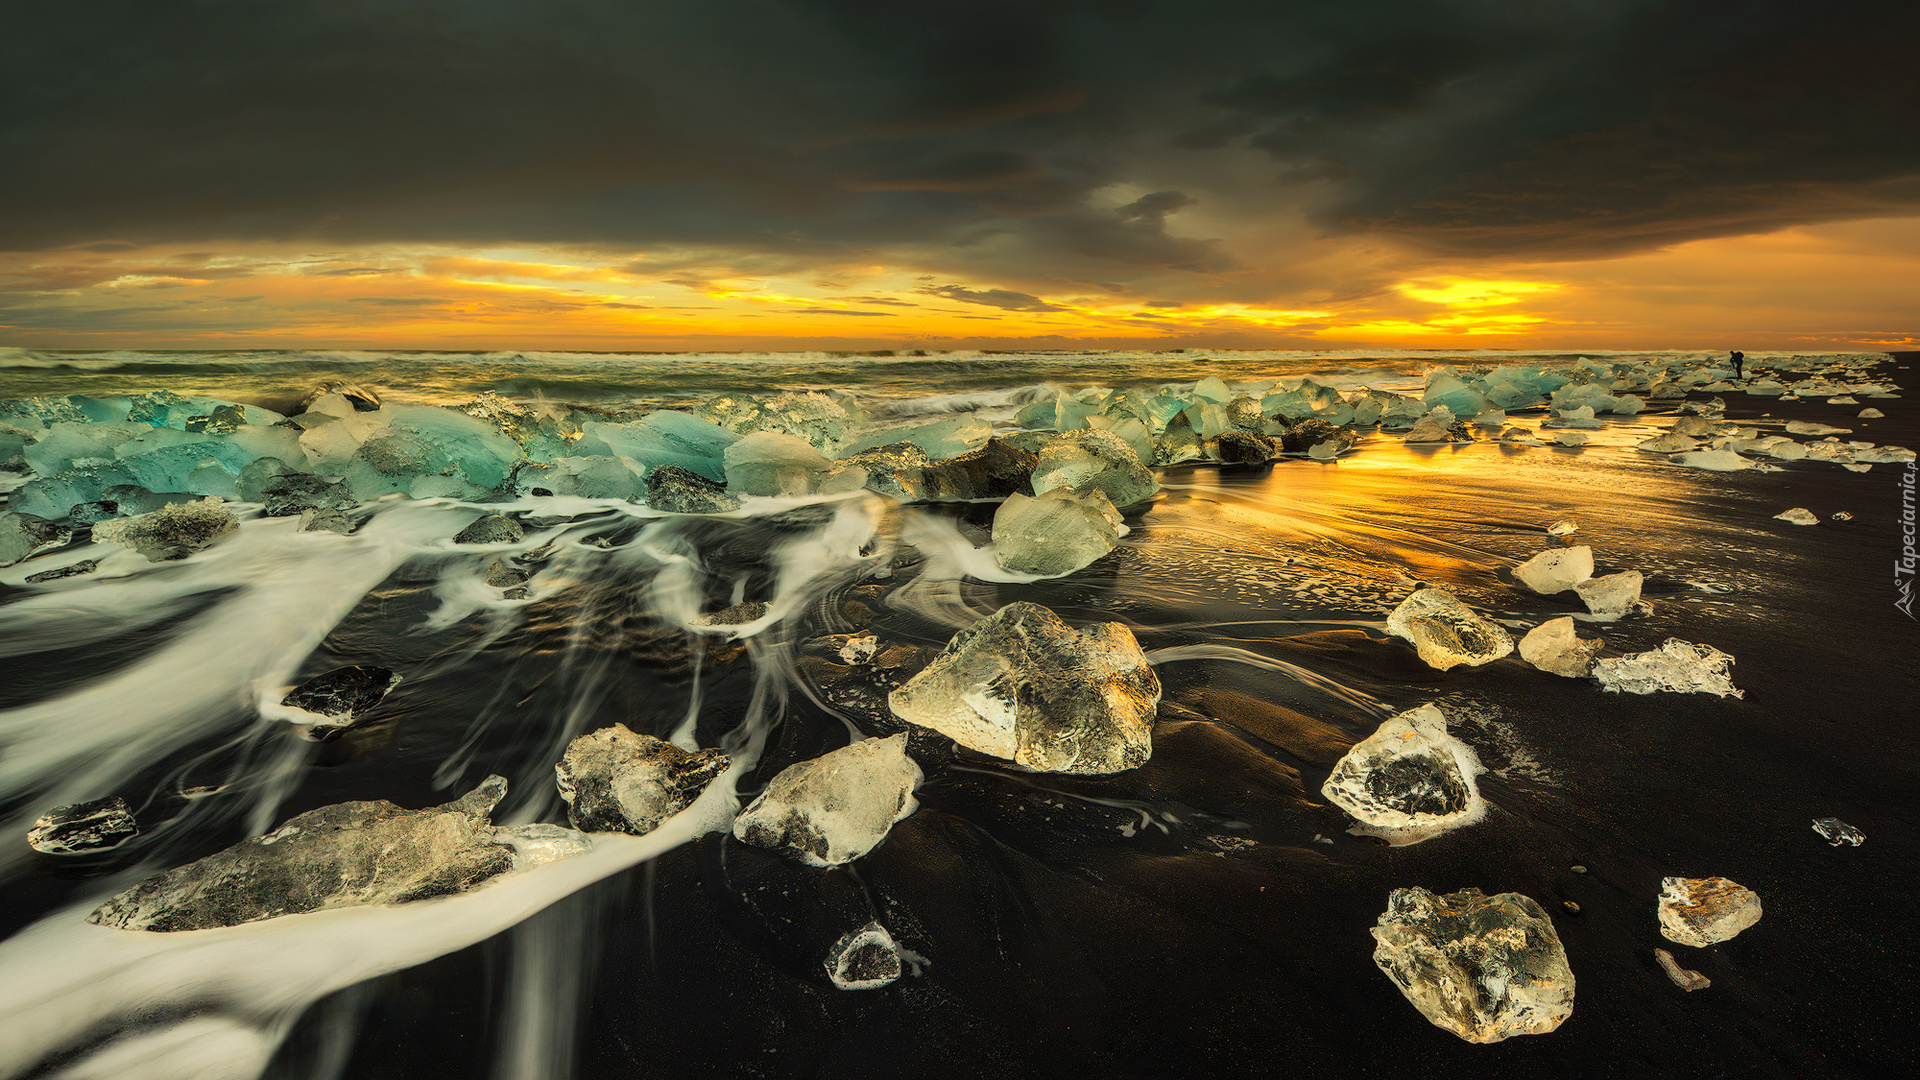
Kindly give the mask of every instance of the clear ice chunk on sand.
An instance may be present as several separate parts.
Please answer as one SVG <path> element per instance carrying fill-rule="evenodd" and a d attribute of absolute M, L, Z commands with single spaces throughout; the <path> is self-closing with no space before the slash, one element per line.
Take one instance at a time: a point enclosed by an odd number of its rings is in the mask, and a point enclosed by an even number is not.
<path fill-rule="evenodd" d="M 1596 653 L 1604 644 L 1598 640 L 1582 640 L 1577 637 L 1575 621 L 1569 616 L 1563 616 L 1540 623 L 1519 640 L 1518 649 L 1521 658 L 1537 669 L 1565 677 L 1584 678 L 1591 674 Z"/>
<path fill-rule="evenodd" d="M 1775 520 L 1780 520 L 1803 526 L 1818 525 L 1819 517 L 1805 508 L 1793 508 L 1773 516 Z"/>
<path fill-rule="evenodd" d="M 1594 677 L 1606 691 L 1645 694 L 1660 692 L 1704 693 L 1741 698 L 1745 694 L 1730 682 L 1730 670 L 1735 658 L 1709 645 L 1690 643 L 1677 638 L 1670 638 L 1658 648 L 1642 653 L 1599 660 L 1594 667 Z"/>
<path fill-rule="evenodd" d="M 992 433 L 991 426 L 972 415 L 960 415 L 932 421 L 890 426 L 860 433 L 850 438 L 838 452 L 838 456 L 846 457 L 864 450 L 901 442 L 910 443 L 920 448 L 932 461 L 944 461 L 970 453 L 983 447 Z"/>
<path fill-rule="evenodd" d="M 1415 843 L 1478 819 L 1484 809 L 1474 781 L 1478 763 L 1471 750 L 1450 735 L 1444 713 L 1432 703 L 1390 717 L 1369 737 L 1354 745 L 1335 765 L 1321 793 L 1370 829 L 1364 830 L 1397 843 Z"/>
<path fill-rule="evenodd" d="M 1116 507 L 1124 508 L 1143 502 L 1159 491 L 1159 485 L 1128 443 L 1112 432 L 1089 429 L 1062 433 L 1049 440 L 1040 450 L 1032 481 L 1035 494 L 1063 487 L 1077 495 L 1099 489 Z"/>
<path fill-rule="evenodd" d="M 812 867 L 840 866 L 866 854 L 883 840 L 894 824 L 911 814 L 919 806 L 912 793 L 923 777 L 918 764 L 906 754 L 907 736 L 903 733 L 886 738 L 867 739 L 783 769 L 735 820 L 732 834 L 744 844 L 772 849 Z"/>
<path fill-rule="evenodd" d="M 1429 1022 L 1469 1042 L 1487 1044 L 1518 1035 L 1550 1033 L 1571 1015 L 1576 984 L 1562 944 L 1548 916 L 1536 901 L 1515 892 L 1486 896 L 1475 888 L 1441 896 L 1416 886 L 1395 890 L 1372 932 L 1376 942 L 1374 961 Z"/>
<path fill-rule="evenodd" d="M 1013 572 L 1052 577 L 1077 571 L 1112 551 L 1117 544 L 1121 516 L 1104 494 L 1097 490 L 1078 496 L 1061 487 L 1031 498 L 1017 493 L 1009 496 L 995 512 L 992 531 L 994 554 L 1000 566 Z"/>
<path fill-rule="evenodd" d="M 1696 879 L 1669 877 L 1663 879 L 1657 911 L 1662 936 L 1679 944 L 1701 948 L 1730 939 L 1756 923 L 1762 916 L 1761 899 L 1751 890 L 1723 877 Z"/>
<path fill-rule="evenodd" d="M 866 926 L 842 936 L 833 945 L 825 962 L 825 969 L 832 984 L 842 990 L 864 990 L 881 988 L 894 982 L 902 975 L 903 967 L 898 945 L 889 932 L 877 922 L 870 922 Z"/>
<path fill-rule="evenodd" d="M 1592 576 L 1594 566 L 1591 546 L 1581 545 L 1562 548 L 1551 548 L 1537 554 L 1514 568 L 1512 572 L 1515 578 L 1533 592 L 1544 595 L 1552 595 L 1572 589 Z"/>
<path fill-rule="evenodd" d="M 1686 991 L 1693 991 L 1706 988 L 1711 985 L 1711 980 L 1700 973 L 1683 967 L 1676 961 L 1670 952 L 1664 949 L 1655 949 L 1653 952 L 1657 962 L 1663 971 L 1675 985 Z"/>
<path fill-rule="evenodd" d="M 1602 620 L 1613 621 L 1625 616 L 1639 601 L 1644 583 L 1644 575 L 1635 569 L 1598 577 L 1590 578 L 1575 585 L 1575 591 L 1593 615 Z"/>
<path fill-rule="evenodd" d="M 1413 644 L 1423 662 L 1439 670 L 1447 670 L 1460 665 L 1478 666 L 1506 656 L 1514 649 L 1513 639 L 1504 628 L 1478 615 L 1444 589 L 1429 588 L 1416 591 L 1394 609 L 1387 621 L 1388 632 Z"/>
<path fill-rule="evenodd" d="M 689 751 L 654 737 L 634 732 L 618 724 L 575 738 L 554 770 L 559 793 L 567 804 L 569 820 L 576 828 L 589 832 L 619 832 L 642 836 L 693 803 L 706 786 L 729 767 L 730 757 L 718 749 Z"/>
<path fill-rule="evenodd" d="M 799 496 L 857 490 L 866 483 L 868 476 L 866 469 L 855 466 L 842 467 L 831 461 L 802 439 L 782 433 L 763 431 L 745 436 L 724 450 L 725 478 L 729 491 L 741 495 L 766 496 Z"/>
<path fill-rule="evenodd" d="M 1828 817 L 1813 820 L 1812 827 L 1821 836 L 1829 841 L 1830 846 L 1848 845 L 1857 847 L 1865 841 L 1865 835 L 1861 830 L 1836 818 Z"/>
<path fill-rule="evenodd" d="M 1096 623 L 1076 632 L 1045 606 L 1016 601 L 959 632 L 925 669 L 889 695 L 890 710 L 899 718 L 939 732 L 976 751 L 1038 771 L 1104 774 L 1138 767 L 1150 758 L 1152 727 L 1161 692 L 1160 681 L 1130 631 L 1120 623 Z"/>

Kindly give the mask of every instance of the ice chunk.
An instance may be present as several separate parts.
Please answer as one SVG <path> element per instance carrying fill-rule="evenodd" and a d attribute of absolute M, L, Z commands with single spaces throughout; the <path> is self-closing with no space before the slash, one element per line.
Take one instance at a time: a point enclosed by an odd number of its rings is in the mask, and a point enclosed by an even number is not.
<path fill-rule="evenodd" d="M 896 981 L 902 973 L 903 968 L 898 945 L 888 931 L 877 922 L 869 922 L 866 926 L 842 936 L 832 947 L 824 965 L 831 982 L 841 990 L 863 990 L 880 988 Z"/>
<path fill-rule="evenodd" d="M 1204 458 L 1206 452 L 1196 433 L 1184 414 L 1178 414 L 1168 423 L 1163 434 L 1156 442 L 1154 463 L 1159 466 Z"/>
<path fill-rule="evenodd" d="M 591 832 L 621 832 L 642 836 L 693 803 L 706 786 L 730 766 L 730 756 L 717 749 L 689 751 L 618 724 L 575 738 L 555 768 L 558 790 L 568 807 L 569 820 L 576 828 Z"/>
<path fill-rule="evenodd" d="M 39 817 L 30 828 L 27 837 L 30 847 L 39 852 L 50 854 L 71 854 L 112 849 L 139 833 L 137 822 L 124 798 L 113 797 L 76 804 L 56 807 Z"/>
<path fill-rule="evenodd" d="M 1571 535 L 1578 530 L 1578 525 L 1574 521 L 1563 519 L 1557 520 L 1546 527 L 1546 534 L 1553 537 Z"/>
<path fill-rule="evenodd" d="M 516 519 L 500 514 L 486 514 L 473 519 L 453 538 L 456 544 L 495 544 L 516 543 L 524 539 L 525 533 L 524 527 Z"/>
<path fill-rule="evenodd" d="M 1444 407 L 1438 407 L 1421 417 L 1406 434 L 1404 441 L 1408 443 L 1438 443 L 1454 441 L 1458 433 L 1454 431 L 1454 415 Z"/>
<path fill-rule="evenodd" d="M 625 456 L 650 469 L 669 464 L 689 469 L 713 481 L 725 481 L 724 455 L 727 448 L 740 440 L 740 435 L 702 419 L 683 413 L 661 409 L 631 423 L 587 422 L 583 427 L 584 434 L 575 445 L 575 453 L 590 456 Z"/>
<path fill-rule="evenodd" d="M 32 514 L 7 512 L 0 514 L 0 567 L 11 566 L 43 552 L 55 550 L 66 545 L 72 538 L 72 528 Z"/>
<path fill-rule="evenodd" d="M 1553 442 L 1557 445 L 1569 447 L 1578 447 L 1587 445 L 1589 441 L 1589 436 L 1577 431 L 1560 430 L 1555 432 L 1553 436 Z"/>
<path fill-rule="evenodd" d="M 1653 949 L 1656 960 L 1664 972 L 1675 985 L 1686 991 L 1703 989 L 1711 985 L 1711 980 L 1698 972 L 1681 967 L 1669 951 L 1663 949 Z"/>
<path fill-rule="evenodd" d="M 28 584 L 35 584 L 62 579 L 89 573 L 98 567 L 100 559 L 87 559 L 52 569 L 28 575 L 23 580 Z"/>
<path fill-rule="evenodd" d="M 1226 464 L 1263 465 L 1279 455 L 1279 447 L 1275 441 L 1267 436 L 1239 431 L 1231 431 L 1222 435 L 1215 443 L 1216 452 L 1220 461 Z"/>
<path fill-rule="evenodd" d="M 1853 453 L 1853 461 L 1857 463 L 1906 463 L 1915 461 L 1915 451 L 1897 446 L 1883 446 L 1875 448 L 1860 450 Z"/>
<path fill-rule="evenodd" d="M 1154 461 L 1155 446 L 1153 437 L 1145 422 L 1130 418 L 1116 420 L 1106 416 L 1088 417 L 1087 426 L 1094 429 L 1109 431 L 1127 443 L 1134 451 L 1137 458 L 1144 464 L 1150 464 Z"/>
<path fill-rule="evenodd" d="M 1049 610 L 1031 602 L 1015 602 L 961 630 L 925 669 L 891 694 L 888 702 L 895 716 L 939 732 L 972 749 L 1037 771 L 1111 773 L 1137 767 L 1150 758 L 1153 721 L 1161 691 L 1160 681 L 1130 631 L 1120 623 L 1099 623 L 1076 632 Z"/>
<path fill-rule="evenodd" d="M 1096 406 L 1079 401 L 1063 393 L 1057 393 L 1030 403 L 1016 413 L 1014 420 L 1021 427 L 1041 430 L 1068 431 L 1086 427 L 1090 418 L 1097 413 Z"/>
<path fill-rule="evenodd" d="M 592 839 L 583 832 L 548 823 L 531 823 L 509 827 L 495 827 L 490 831 L 493 842 L 510 847 L 513 852 L 514 870 L 524 870 L 584 854 L 592 848 Z"/>
<path fill-rule="evenodd" d="M 1785 426 L 1785 430 L 1791 434 L 1824 436 L 1851 433 L 1851 429 L 1847 429 L 1808 421 L 1789 421 Z"/>
<path fill-rule="evenodd" d="M 1551 595 L 1569 590 L 1591 577 L 1594 565 L 1591 546 L 1580 546 L 1548 549 L 1537 554 L 1513 569 L 1513 576 L 1533 592 L 1544 595 Z"/>
<path fill-rule="evenodd" d="M 976 451 L 985 445 L 992 432 L 990 425 L 971 415 L 959 415 L 926 422 L 891 426 L 862 433 L 851 438 L 838 451 L 837 456 L 844 458 L 868 449 L 901 442 L 910 443 L 920 448 L 933 461 L 943 461 Z"/>
<path fill-rule="evenodd" d="M 387 420 L 385 428 L 367 437 L 343 471 L 348 488 L 362 500 L 394 492 L 420 495 L 423 490 L 414 483 L 420 478 L 446 477 L 458 489 L 453 493 L 471 497 L 502 487 L 514 462 L 522 456 L 520 446 L 487 422 L 450 409 L 410 405 L 385 407 L 379 414 Z"/>
<path fill-rule="evenodd" d="M 821 867 L 841 865 L 865 855 L 883 840 L 892 825 L 908 816 L 919 806 L 912 793 L 923 777 L 920 768 L 906 752 L 907 737 L 904 733 L 881 739 L 867 739 L 784 769 L 734 821 L 733 835 L 744 844 L 774 849 L 807 865 Z"/>
<path fill-rule="evenodd" d="M 1629 570 L 1584 581 L 1575 586 L 1575 590 L 1592 615 L 1610 621 L 1615 620 L 1627 614 L 1639 600 L 1644 583 L 1644 576 L 1640 571 Z"/>
<path fill-rule="evenodd" d="M 655 509 L 668 513 L 695 514 L 720 513 L 739 509 L 739 501 L 727 493 L 724 487 L 691 470 L 674 465 L 661 465 L 648 472 L 646 479 L 646 503 Z"/>
<path fill-rule="evenodd" d="M 1857 414 L 1858 418 L 1865 419 L 1873 419 L 1884 418 L 1885 414 L 1877 408 L 1867 407 Z"/>
<path fill-rule="evenodd" d="M 515 474 L 515 487 L 525 491 L 543 490 L 554 496 L 576 496 L 595 499 L 636 500 L 646 488 L 642 479 L 643 466 L 631 459 L 613 456 L 561 456 L 554 458 L 547 466 L 536 471 L 525 467 Z"/>
<path fill-rule="evenodd" d="M 38 441 L 24 446 L 22 453 L 27 463 L 37 475 L 49 477 L 79 466 L 115 461 L 118 456 L 116 447 L 148 429 L 143 425 L 120 423 L 91 423 L 64 421 L 53 423 Z"/>
<path fill-rule="evenodd" d="M 1259 431 L 1265 420 L 1261 401 L 1242 394 L 1226 404 L 1228 419 L 1233 428 L 1243 431 L 1255 432 Z"/>
<path fill-rule="evenodd" d="M 1537 902 L 1519 893 L 1503 893 L 1488 897 L 1475 888 L 1441 896 L 1417 887 L 1395 890 L 1372 933 L 1377 942 L 1373 960 L 1429 1022 L 1472 1043 L 1493 1043 L 1515 1035 L 1550 1033 L 1569 1017 L 1573 1007 L 1575 981 L 1556 930 Z"/>
<path fill-rule="evenodd" d="M 1740 471 L 1753 467 L 1753 463 L 1729 450 L 1718 450 L 1698 451 L 1676 454 L 1673 460 L 1682 465 L 1712 471 Z"/>
<path fill-rule="evenodd" d="M 1696 450 L 1700 444 L 1696 439 L 1670 432 L 1636 444 L 1638 450 L 1654 453 L 1672 453 Z"/>
<path fill-rule="evenodd" d="M 1812 827 L 1818 834 L 1829 841 L 1830 846 L 1848 845 L 1857 847 L 1864 842 L 1865 837 L 1862 831 L 1836 818 L 1828 817 L 1813 820 Z"/>
<path fill-rule="evenodd" d="M 1201 379 L 1196 383 L 1192 396 L 1196 400 L 1222 405 L 1231 400 L 1234 395 L 1223 380 L 1215 376 L 1209 376 Z"/>
<path fill-rule="evenodd" d="M 839 467 L 800 438 L 779 433 L 763 431 L 748 435 L 726 448 L 724 455 L 726 481 L 729 491 L 745 495 L 768 496 L 794 496 L 857 490 L 867 482 L 867 471 L 857 466 Z"/>
<path fill-rule="evenodd" d="M 1669 877 L 1663 879 L 1657 911 L 1662 935 L 1675 943 L 1701 948 L 1730 939 L 1756 923 L 1762 915 L 1761 900 L 1753 891 L 1723 877 L 1696 879 Z"/>
<path fill-rule="evenodd" d="M 1774 519 L 1805 526 L 1815 525 L 1819 523 L 1819 517 L 1805 508 L 1793 508 L 1778 514 L 1774 515 Z"/>
<path fill-rule="evenodd" d="M 218 498 L 208 498 L 195 502 L 171 503 L 149 513 L 99 522 L 92 528 L 95 541 L 133 548 L 153 562 L 183 559 L 237 529 L 239 523 Z"/>
<path fill-rule="evenodd" d="M 1234 427 L 1223 406 L 1204 401 L 1196 401 L 1181 413 L 1202 441 L 1213 440 Z"/>
<path fill-rule="evenodd" d="M 1388 632 L 1414 644 L 1422 661 L 1439 670 L 1447 670 L 1462 664 L 1477 666 L 1496 660 L 1512 652 L 1514 645 L 1512 638 L 1502 627 L 1476 614 L 1446 590 L 1427 588 L 1416 591 L 1394 609 L 1387 621 Z"/>
<path fill-rule="evenodd" d="M 1569 678 L 1585 678 L 1591 674 L 1595 655 L 1604 643 L 1599 640 L 1582 640 L 1577 637 L 1575 623 L 1571 616 L 1562 616 L 1542 623 L 1532 629 L 1518 642 L 1518 650 L 1522 659 L 1537 669 Z"/>
<path fill-rule="evenodd" d="M 1033 499 L 1019 494 L 1010 495 L 995 513 L 992 532 L 995 557 L 1001 566 L 1010 571 L 1051 577 L 1067 574 L 1083 568 L 1114 549 L 1122 518 L 1105 494 L 1097 490 L 1078 496 L 1063 488 L 1055 488 Z"/>
<path fill-rule="evenodd" d="M 1377 834 L 1402 843 L 1418 842 L 1477 819 L 1484 810 L 1473 779 L 1478 764 L 1470 749 L 1449 735 L 1445 715 L 1431 703 L 1389 718 L 1368 738 L 1356 744 L 1341 758 L 1322 787 L 1322 794 Z"/>
<path fill-rule="evenodd" d="M 283 697 L 279 704 L 289 712 L 283 718 L 312 727 L 317 735 L 325 736 L 355 725 L 401 681 L 401 677 L 387 668 L 371 665 L 352 665 L 331 670 L 306 680 Z"/>
<path fill-rule="evenodd" d="M 1600 660 L 1595 664 L 1594 676 L 1607 691 L 1646 694 L 1658 692 L 1705 693 L 1740 698 L 1745 694 L 1731 684 L 1729 670 L 1734 661 L 1733 657 L 1711 646 L 1670 638 L 1657 649 L 1638 654 Z"/>
<path fill-rule="evenodd" d="M 1099 490 L 1117 507 L 1124 508 L 1143 502 L 1159 491 L 1159 484 L 1125 441 L 1109 431 L 1084 430 L 1062 433 L 1049 440 L 1040 451 L 1032 479 L 1035 494 L 1062 487 L 1076 494 Z"/>

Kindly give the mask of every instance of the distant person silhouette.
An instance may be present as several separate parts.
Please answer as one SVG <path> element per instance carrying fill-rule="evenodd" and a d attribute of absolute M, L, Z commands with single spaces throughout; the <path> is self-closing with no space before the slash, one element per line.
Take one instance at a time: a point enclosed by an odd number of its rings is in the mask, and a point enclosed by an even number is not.
<path fill-rule="evenodd" d="M 1731 361 L 1734 367 L 1737 380 L 1744 380 L 1743 370 L 1743 366 L 1745 358 L 1743 353 L 1739 351 L 1733 351 L 1731 354 Z"/>

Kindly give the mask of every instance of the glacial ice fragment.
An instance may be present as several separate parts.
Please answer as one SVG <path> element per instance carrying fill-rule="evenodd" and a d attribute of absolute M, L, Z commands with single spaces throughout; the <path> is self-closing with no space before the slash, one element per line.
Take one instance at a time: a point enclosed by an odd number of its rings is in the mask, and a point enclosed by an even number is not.
<path fill-rule="evenodd" d="M 1864 842 L 1865 838 L 1863 831 L 1836 818 L 1828 817 L 1813 820 L 1812 827 L 1818 834 L 1829 841 L 1830 846 L 1848 845 L 1857 847 Z"/>
<path fill-rule="evenodd" d="M 1572 520 L 1563 519 L 1557 520 L 1546 527 L 1546 534 L 1553 537 L 1570 535 L 1578 530 L 1578 524 Z"/>
<path fill-rule="evenodd" d="M 127 803 L 122 798 L 112 797 L 70 805 L 55 807 L 39 817 L 30 828 L 27 837 L 29 845 L 36 851 L 49 854 L 74 854 L 112 849 L 138 834 L 138 825 Z"/>
<path fill-rule="evenodd" d="M 1544 595 L 1552 595 L 1572 589 L 1592 576 L 1594 563 L 1591 546 L 1581 545 L 1567 548 L 1551 548 L 1537 554 L 1514 568 L 1512 572 L 1515 578 L 1533 592 Z"/>
<path fill-rule="evenodd" d="M 196 502 L 170 503 L 150 513 L 98 522 L 93 527 L 92 534 L 95 541 L 129 547 L 155 562 L 183 559 L 239 528 L 237 520 L 218 498 L 207 498 Z"/>
<path fill-rule="evenodd" d="M 1675 455 L 1672 460 L 1681 465 L 1712 471 L 1739 471 L 1753 468 L 1753 463 L 1729 450 L 1719 449 L 1713 450 L 1686 452 Z"/>
<path fill-rule="evenodd" d="M 31 514 L 7 512 L 0 514 L 0 567 L 12 566 L 35 555 L 60 548 L 71 540 L 73 530 L 68 526 Z"/>
<path fill-rule="evenodd" d="M 1395 608 L 1387 620 L 1388 632 L 1415 645 L 1420 659 L 1437 670 L 1447 670 L 1460 665 L 1478 666 L 1506 656 L 1514 649 L 1513 640 L 1505 629 L 1473 612 L 1447 591 L 1435 588 L 1416 590 Z"/>
<path fill-rule="evenodd" d="M 765 400 L 743 394 L 723 394 L 710 399 L 694 410 L 694 416 L 743 436 L 762 431 L 770 431 L 797 437 L 823 452 L 840 443 L 853 419 L 840 404 L 818 392 L 787 392 Z"/>
<path fill-rule="evenodd" d="M 1382 723 L 1372 735 L 1353 746 L 1337 763 L 1320 791 L 1365 826 L 1371 826 L 1389 839 L 1405 843 L 1418 842 L 1477 819 L 1484 808 L 1473 779 L 1477 763 L 1471 751 L 1449 734 L 1444 714 L 1433 703 L 1400 713 Z"/>
<path fill-rule="evenodd" d="M 659 410 L 629 423 L 604 423 L 592 420 L 583 425 L 583 434 L 574 447 L 575 454 L 619 456 L 630 458 L 650 470 L 668 464 L 682 466 L 716 482 L 725 480 L 724 455 L 727 448 L 741 439 L 740 435 L 695 416 L 669 410 Z"/>
<path fill-rule="evenodd" d="M 1106 774 L 1144 765 L 1151 753 L 1152 727 L 1161 692 L 1160 681 L 1130 631 L 1120 623 L 1099 623 L 1075 632 L 1047 608 L 1016 601 L 956 634 L 933 662 L 888 697 L 892 712 L 902 719 L 939 732 L 972 749 L 1038 771 Z"/>
<path fill-rule="evenodd" d="M 693 514 L 723 513 L 739 509 L 739 500 L 726 492 L 724 487 L 691 470 L 675 465 L 659 465 L 646 474 L 646 501 L 649 506 L 666 513 Z"/>
<path fill-rule="evenodd" d="M 458 544 L 493 544 L 516 543 L 524 539 L 525 531 L 520 522 L 511 517 L 500 514 L 485 514 L 473 520 L 456 534 L 452 541 Z"/>
<path fill-rule="evenodd" d="M 619 832 L 643 836 L 692 803 L 712 780 L 730 765 L 730 756 L 717 749 L 690 751 L 618 724 L 573 739 L 555 770 L 558 790 L 568 807 L 569 820 L 576 828 L 589 832 Z"/>
<path fill-rule="evenodd" d="M 923 777 L 919 766 L 906 754 L 907 736 L 903 733 L 886 738 L 863 740 L 783 770 L 734 821 L 733 835 L 744 844 L 773 849 L 812 867 L 839 866 L 865 855 L 883 840 L 893 825 L 911 814 L 919 806 L 912 793 Z"/>
<path fill-rule="evenodd" d="M 1635 449 L 1653 453 L 1673 453 L 1697 450 L 1700 444 L 1697 439 L 1669 432 L 1638 443 Z"/>
<path fill-rule="evenodd" d="M 1733 657 L 1709 645 L 1690 643 L 1677 638 L 1670 638 L 1658 648 L 1642 653 L 1600 660 L 1595 664 L 1594 677 L 1606 691 L 1645 694 L 1660 692 L 1704 693 L 1741 698 L 1745 693 L 1731 685 L 1729 669 L 1734 662 Z"/>
<path fill-rule="evenodd" d="M 1762 916 L 1761 900 L 1753 891 L 1723 877 L 1696 879 L 1669 877 L 1663 879 L 1657 912 L 1662 935 L 1675 943 L 1701 948 L 1730 939 L 1756 923 Z"/>
<path fill-rule="evenodd" d="M 1824 436 L 1850 433 L 1851 429 L 1847 429 L 1808 421 L 1789 421 L 1785 426 L 1785 430 L 1791 434 Z"/>
<path fill-rule="evenodd" d="M 1869 407 L 1862 410 L 1856 417 L 1863 419 L 1873 419 L 1884 418 L 1885 414 L 1880 409 Z"/>
<path fill-rule="evenodd" d="M 1577 637 L 1575 623 L 1571 616 L 1562 616 L 1542 623 L 1530 630 L 1518 643 L 1518 650 L 1522 659 L 1539 670 L 1570 678 L 1585 678 L 1591 674 L 1595 655 L 1604 643 L 1598 640 L 1582 640 Z"/>
<path fill-rule="evenodd" d="M 280 704 L 291 713 L 285 719 L 311 726 L 317 733 L 330 734 L 354 725 L 401 681 L 401 677 L 387 668 L 370 665 L 351 665 L 330 670 L 306 680 L 283 697 Z"/>
<path fill-rule="evenodd" d="M 1805 508 L 1793 508 L 1773 516 L 1775 520 L 1781 520 L 1798 525 L 1807 526 L 1819 524 L 1819 517 Z"/>
<path fill-rule="evenodd" d="M 490 776 L 466 796 L 440 806 L 410 811 L 383 800 L 338 803 L 297 815 L 271 833 L 250 839 L 192 863 L 154 875 L 104 903 L 87 917 L 89 922 L 120 929 L 171 932 L 226 926 L 323 909 L 405 902 L 464 891 L 513 867 L 512 849 L 495 842 L 488 817 L 508 787 L 502 777 Z"/>
<path fill-rule="evenodd" d="M 1600 577 L 1590 578 L 1576 585 L 1575 590 L 1592 615 L 1607 621 L 1616 620 L 1626 615 L 1639 600 L 1644 583 L 1644 575 L 1638 570 L 1628 570 Z"/>
<path fill-rule="evenodd" d="M 1064 488 L 1054 488 L 1033 499 L 1019 494 L 1010 495 L 995 512 L 992 533 L 995 558 L 1005 570 L 1051 577 L 1067 574 L 1085 567 L 1114 549 L 1122 517 L 1102 491 L 1094 490 L 1078 496 Z"/>
<path fill-rule="evenodd" d="M 1055 488 L 1065 488 L 1077 495 L 1096 489 L 1105 494 L 1115 507 L 1126 508 L 1151 498 L 1159 489 L 1159 485 L 1128 444 L 1113 433 L 1088 429 L 1062 433 L 1049 440 L 1040 451 L 1031 479 L 1036 495 Z"/>
<path fill-rule="evenodd" d="M 838 451 L 838 456 L 844 458 L 868 449 L 901 442 L 910 443 L 918 447 L 933 461 L 944 461 L 976 451 L 985 445 L 992 432 L 990 425 L 969 414 L 882 428 L 864 432 L 849 438 Z"/>
<path fill-rule="evenodd" d="M 753 496 L 798 496 L 856 490 L 867 482 L 867 472 L 863 468 L 838 466 L 800 438 L 776 432 L 760 431 L 746 436 L 726 448 L 724 455 L 726 481 L 729 491 Z"/>
<path fill-rule="evenodd" d="M 842 936 L 832 947 L 825 962 L 825 968 L 831 983 L 841 990 L 865 990 L 883 987 L 896 981 L 902 973 L 903 967 L 898 946 L 891 934 L 877 922 L 869 922 L 866 926 Z"/>
<path fill-rule="evenodd" d="M 1675 985 L 1686 991 L 1693 991 L 1706 988 L 1711 985 L 1711 980 L 1700 973 L 1680 966 L 1671 953 L 1664 949 L 1657 948 L 1653 951 L 1657 962 L 1663 971 Z"/>
<path fill-rule="evenodd" d="M 1486 896 L 1475 888 L 1441 896 L 1416 886 L 1392 892 L 1388 908 L 1372 931 L 1377 943 L 1373 959 L 1415 1007 L 1433 1024 L 1471 1043 L 1494 1043 L 1515 1035 L 1548 1033 L 1567 1019 L 1573 1008 L 1575 981 L 1556 930 L 1537 902 L 1516 892 Z"/>

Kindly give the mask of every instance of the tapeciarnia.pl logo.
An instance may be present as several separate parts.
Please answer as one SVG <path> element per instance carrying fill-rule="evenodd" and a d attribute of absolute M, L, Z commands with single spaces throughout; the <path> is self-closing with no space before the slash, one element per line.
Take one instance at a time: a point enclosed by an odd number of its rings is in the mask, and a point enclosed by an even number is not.
<path fill-rule="evenodd" d="M 1895 606 L 1910 618 L 1916 618 L 1913 608 L 1914 596 L 1913 592 L 1916 570 L 1916 562 L 1920 560 L 1920 552 L 1916 552 L 1916 463 L 1909 463 L 1902 475 L 1902 505 L 1900 523 L 1902 538 L 1901 553 L 1895 564 L 1895 584 L 1898 595 Z"/>

